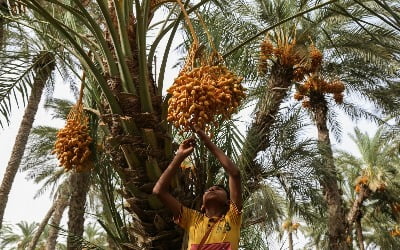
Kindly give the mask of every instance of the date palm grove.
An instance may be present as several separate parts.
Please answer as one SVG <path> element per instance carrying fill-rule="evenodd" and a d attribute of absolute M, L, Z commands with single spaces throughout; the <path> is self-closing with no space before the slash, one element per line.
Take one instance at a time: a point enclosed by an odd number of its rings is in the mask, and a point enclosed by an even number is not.
<path fill-rule="evenodd" d="M 321 1 L 267 0 L 238 1 L 212 0 L 191 1 L 169 0 L 2 0 L 0 8 L 0 125 L 5 129 L 15 111 L 14 103 L 24 106 L 25 112 L 15 144 L 0 187 L 0 233 L 0 245 L 22 245 L 31 249 L 56 249 L 57 237 L 66 236 L 66 249 L 79 249 L 95 247 L 110 249 L 184 249 L 187 240 L 183 232 L 174 224 L 168 211 L 152 193 L 153 186 L 170 162 L 180 141 L 192 135 L 189 125 L 194 122 L 205 129 L 241 170 L 244 189 L 244 204 L 241 249 L 268 249 L 281 244 L 294 250 L 294 235 L 303 234 L 308 246 L 325 249 L 364 249 L 368 247 L 394 247 L 400 245 L 400 186 L 393 180 L 400 172 L 399 158 L 400 50 L 400 5 L 398 1 L 342 0 Z M 54 203 L 40 225 L 35 230 L 34 237 L 17 240 L 3 221 L 7 211 L 7 200 L 16 174 L 21 168 L 37 183 L 43 183 L 43 190 L 53 185 Z M 213 183 L 227 181 L 203 145 L 199 145 L 190 161 L 185 162 L 170 188 L 182 204 L 199 209 L 201 205 L 201 194 Z M 361 118 L 381 127 L 371 139 L 356 129 L 355 141 L 363 157 L 359 158 L 336 148 L 334 144 L 343 138 L 341 116 L 347 116 L 355 125 Z M 46 106 L 66 123 L 63 128 L 32 127 L 40 101 L 46 97 Z M 74 104 L 50 97 L 58 78 L 69 84 L 76 97 Z M 69 209 L 66 229 L 59 224 L 67 205 Z M 96 225 L 85 223 L 88 214 L 96 214 Z M 172 62 L 180 72 L 171 77 L 169 66 Z M 89 231 L 103 229 L 99 237 Z"/>

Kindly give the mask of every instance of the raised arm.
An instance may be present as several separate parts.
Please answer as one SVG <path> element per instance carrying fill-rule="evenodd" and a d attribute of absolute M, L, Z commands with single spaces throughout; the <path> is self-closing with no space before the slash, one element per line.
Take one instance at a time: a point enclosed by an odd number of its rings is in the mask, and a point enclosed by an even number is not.
<path fill-rule="evenodd" d="M 173 214 L 174 217 L 178 217 L 180 213 L 181 203 L 174 197 L 170 194 L 169 189 L 169 185 L 171 182 L 173 177 L 176 173 L 177 170 L 186 157 L 193 152 L 195 144 L 195 139 L 191 138 L 182 142 L 174 158 L 167 168 L 160 177 L 153 189 L 153 193 L 156 194 L 159 199 L 163 202 L 165 206 L 169 208 Z"/>
<path fill-rule="evenodd" d="M 240 212 L 242 208 L 242 199 L 241 178 L 240 171 L 226 154 L 218 147 L 213 143 L 208 135 L 202 130 L 195 127 L 196 132 L 205 145 L 210 151 L 219 161 L 228 175 L 230 196 L 230 200 L 235 203 Z"/>

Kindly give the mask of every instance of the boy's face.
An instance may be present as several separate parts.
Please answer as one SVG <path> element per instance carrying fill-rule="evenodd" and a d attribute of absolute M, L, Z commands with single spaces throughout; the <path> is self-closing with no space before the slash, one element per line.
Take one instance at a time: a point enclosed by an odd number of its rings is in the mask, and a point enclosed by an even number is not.
<path fill-rule="evenodd" d="M 203 196 L 203 204 L 204 204 L 208 201 L 214 201 L 225 205 L 228 200 L 227 194 L 225 190 L 221 187 L 217 186 L 213 186 L 208 189 L 205 192 Z"/>

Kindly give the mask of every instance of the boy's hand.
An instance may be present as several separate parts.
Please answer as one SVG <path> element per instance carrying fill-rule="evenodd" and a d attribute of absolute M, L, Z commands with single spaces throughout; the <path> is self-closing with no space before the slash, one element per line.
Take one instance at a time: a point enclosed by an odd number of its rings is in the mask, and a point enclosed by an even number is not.
<path fill-rule="evenodd" d="M 194 138 L 191 138 L 184 140 L 180 145 L 176 154 L 178 157 L 178 155 L 184 158 L 185 158 L 193 152 L 195 145 L 195 140 Z"/>
<path fill-rule="evenodd" d="M 193 131 L 197 133 L 201 140 L 210 140 L 210 137 L 200 128 L 196 125 L 193 125 L 191 126 Z"/>

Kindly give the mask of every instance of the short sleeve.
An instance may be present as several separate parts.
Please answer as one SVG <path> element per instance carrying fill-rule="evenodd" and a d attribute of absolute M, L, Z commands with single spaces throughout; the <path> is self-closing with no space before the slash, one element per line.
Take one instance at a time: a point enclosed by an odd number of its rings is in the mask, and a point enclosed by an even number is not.
<path fill-rule="evenodd" d="M 238 225 L 242 224 L 241 223 L 242 215 L 242 211 L 239 210 L 234 202 L 230 201 L 230 205 L 229 209 L 228 214 L 227 214 L 232 221 L 234 223 Z"/>
<path fill-rule="evenodd" d="M 175 223 L 184 229 L 188 230 L 190 226 L 193 221 L 197 218 L 199 213 L 195 210 L 188 208 L 182 205 L 180 211 L 180 213 L 178 217 L 174 217 L 173 219 Z"/>

